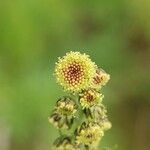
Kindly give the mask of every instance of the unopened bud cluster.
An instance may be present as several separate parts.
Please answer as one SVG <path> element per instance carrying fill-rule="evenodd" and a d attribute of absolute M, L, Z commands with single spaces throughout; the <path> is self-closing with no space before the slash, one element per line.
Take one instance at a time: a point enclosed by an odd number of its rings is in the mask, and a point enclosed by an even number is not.
<path fill-rule="evenodd" d="M 49 122 L 55 126 L 60 132 L 60 136 L 56 139 L 53 145 L 53 150 L 79 150 L 84 149 L 93 150 L 98 148 L 98 144 L 104 135 L 104 131 L 105 131 L 111 128 L 111 124 L 107 117 L 107 111 L 105 107 L 102 103 L 104 96 L 101 92 L 101 88 L 107 83 L 110 78 L 109 74 L 108 74 L 102 69 L 97 67 L 95 63 L 91 61 L 90 57 L 88 55 L 77 52 L 71 52 L 67 53 L 64 57 L 60 58 L 56 64 L 55 71 L 55 76 L 58 83 L 62 86 L 65 91 L 69 92 L 69 96 L 65 96 L 61 98 L 57 101 L 54 109 L 49 117 Z"/>

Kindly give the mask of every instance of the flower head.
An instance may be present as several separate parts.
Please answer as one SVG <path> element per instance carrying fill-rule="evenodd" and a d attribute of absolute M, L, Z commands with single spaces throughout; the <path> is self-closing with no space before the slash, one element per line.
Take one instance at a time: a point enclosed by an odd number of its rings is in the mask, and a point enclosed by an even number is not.
<path fill-rule="evenodd" d="M 56 78 L 58 82 L 65 90 L 73 92 L 78 92 L 85 88 L 89 87 L 89 86 L 92 82 L 94 76 L 96 72 L 95 67 L 95 63 L 91 61 L 91 60 L 88 55 L 79 53 L 80 52 L 72 52 L 72 51 L 68 53 L 62 58 L 59 58 L 59 59 L 58 63 L 56 63 L 55 72 Z"/>
<path fill-rule="evenodd" d="M 77 106 L 75 102 L 72 98 L 68 97 L 64 97 L 62 98 L 61 98 L 57 101 L 56 106 L 57 111 L 63 115 L 69 115 L 67 116 L 72 115 L 73 116 L 77 110 Z"/>
<path fill-rule="evenodd" d="M 90 87 L 94 88 L 99 89 L 102 87 L 100 86 L 103 86 L 109 81 L 110 77 L 110 75 L 106 73 L 103 69 L 98 69 L 97 67 L 96 72 L 96 73 L 94 77 L 93 76 L 92 86 Z"/>
<path fill-rule="evenodd" d="M 82 143 L 86 145 L 91 145 L 96 143 L 99 142 L 99 141 L 102 137 L 104 134 L 103 130 L 101 130 L 100 126 L 98 124 L 91 122 L 83 122 L 81 126 L 77 129 L 76 134 L 76 139 L 78 144 Z"/>
<path fill-rule="evenodd" d="M 96 105 L 100 102 L 101 102 L 104 96 L 95 90 L 93 89 L 88 89 L 83 91 L 78 95 L 80 96 L 79 100 L 81 105 L 83 108 L 84 109 L 85 108 L 89 108 Z"/>
<path fill-rule="evenodd" d="M 62 137 L 64 136 L 57 138 L 54 143 L 53 145 L 53 149 L 56 150 L 79 150 L 77 145 L 74 143 L 73 142 L 70 137 L 66 136 Z"/>

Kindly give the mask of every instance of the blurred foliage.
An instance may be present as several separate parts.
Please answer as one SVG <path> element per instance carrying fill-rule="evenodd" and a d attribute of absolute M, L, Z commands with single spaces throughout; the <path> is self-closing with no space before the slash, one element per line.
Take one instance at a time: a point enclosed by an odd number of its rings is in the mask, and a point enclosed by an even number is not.
<path fill-rule="evenodd" d="M 131 150 L 149 150 L 150 145 L 149 141 L 150 137 L 150 91 L 150 21 L 150 1 L 144 0 L 122 0 L 104 1 L 100 0 L 90 1 L 84 1 L 78 0 L 74 1 L 44 0 L 6 0 L 0 2 L 0 149 L 5 150 L 42 150 L 51 149 L 52 140 L 59 134 L 56 131 L 48 122 L 47 118 L 56 100 L 62 95 L 60 87 L 56 84 L 53 75 L 54 66 L 58 56 L 64 55 L 67 51 L 76 50 L 89 54 L 94 61 L 111 75 L 111 81 L 103 91 L 105 95 L 104 103 L 108 106 L 108 113 L 113 126 L 111 130 L 107 132 L 102 141 L 101 146 L 122 150 L 130 149 Z"/>

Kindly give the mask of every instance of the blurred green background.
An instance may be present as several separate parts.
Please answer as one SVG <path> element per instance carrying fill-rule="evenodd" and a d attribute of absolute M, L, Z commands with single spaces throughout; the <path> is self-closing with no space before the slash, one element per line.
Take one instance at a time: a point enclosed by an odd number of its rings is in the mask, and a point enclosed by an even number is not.
<path fill-rule="evenodd" d="M 111 80 L 103 90 L 105 97 L 104 102 L 107 107 L 109 117 L 114 127 L 107 132 L 101 142 L 101 146 L 121 150 L 150 150 L 150 85 L 150 1 L 146 0 L 114 0 L 110 1 L 106 0 L 85 1 L 77 0 L 73 1 L 69 0 L 59 1 L 61 0 L 5 0 L 0 2 L 0 150 L 50 150 L 52 142 L 58 135 L 57 131 L 53 126 L 48 123 L 48 116 L 58 98 L 63 95 L 61 87 L 56 84 L 53 75 L 54 66 L 58 56 L 63 56 L 67 51 L 74 50 L 89 54 L 94 61 L 111 75 Z"/>

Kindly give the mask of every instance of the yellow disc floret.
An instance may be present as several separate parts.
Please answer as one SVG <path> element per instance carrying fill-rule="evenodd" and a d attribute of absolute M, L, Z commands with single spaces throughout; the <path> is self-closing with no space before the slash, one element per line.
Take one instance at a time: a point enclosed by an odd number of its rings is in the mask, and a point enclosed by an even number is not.
<path fill-rule="evenodd" d="M 94 76 L 96 72 L 95 66 L 96 66 L 94 62 L 92 62 L 88 55 L 79 53 L 80 52 L 72 52 L 72 51 L 68 53 L 62 58 L 59 58 L 59 60 L 56 64 L 55 71 L 56 78 L 58 82 L 65 90 L 73 92 L 77 92 L 81 91 L 81 90 L 89 87 L 92 82 Z"/>

